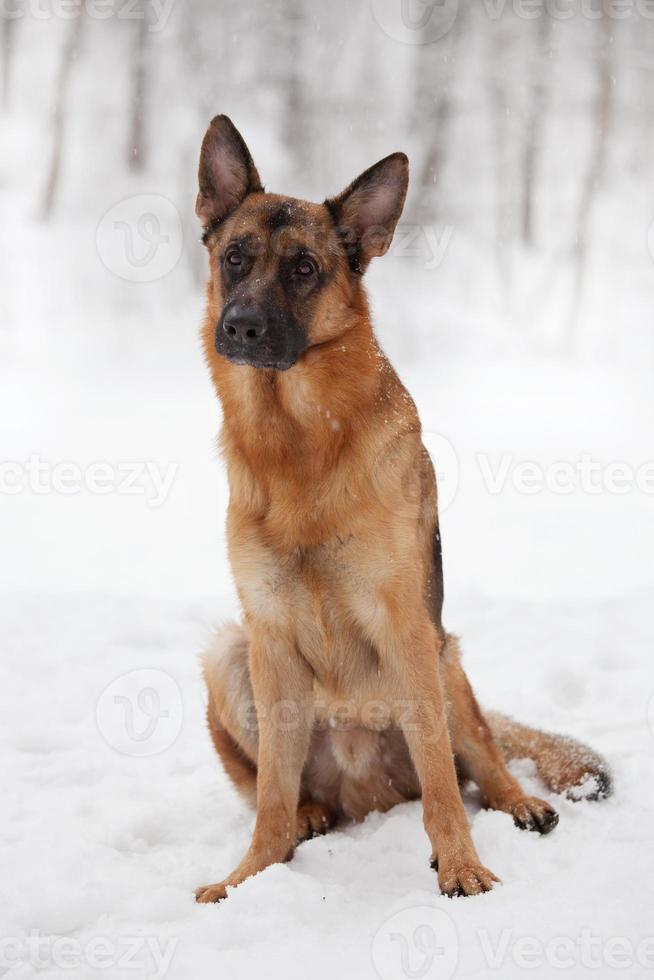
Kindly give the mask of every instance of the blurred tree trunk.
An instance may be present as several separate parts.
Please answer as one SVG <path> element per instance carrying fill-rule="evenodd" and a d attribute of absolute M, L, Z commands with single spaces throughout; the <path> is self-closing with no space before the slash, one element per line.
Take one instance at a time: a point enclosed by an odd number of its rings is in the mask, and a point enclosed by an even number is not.
<path fill-rule="evenodd" d="M 302 73 L 302 54 L 305 42 L 306 20 L 306 12 L 303 0 L 286 0 L 285 9 L 287 32 L 287 71 L 285 99 L 284 132 L 286 143 L 291 152 L 297 174 L 305 178 L 310 162 L 309 144 L 312 138 L 311 130 L 308 125 L 308 115 L 305 92 L 305 85 Z"/>
<path fill-rule="evenodd" d="M 613 68 L 612 47 L 614 41 L 613 30 L 618 27 L 604 15 L 598 23 L 599 38 L 596 60 L 596 95 L 593 113 L 593 129 L 587 170 L 583 180 L 576 224 L 573 292 L 567 336 L 567 347 L 572 346 L 578 319 L 585 282 L 589 250 L 588 239 L 593 207 L 597 193 L 601 186 L 605 171 L 612 111 Z"/>
<path fill-rule="evenodd" d="M 64 149 L 67 102 L 71 72 L 77 55 L 81 37 L 84 14 L 84 8 L 81 8 L 78 15 L 69 23 L 67 36 L 63 46 L 55 88 L 55 102 L 53 118 L 53 132 L 51 156 L 41 209 L 41 218 L 48 219 L 51 215 L 59 185 Z"/>
<path fill-rule="evenodd" d="M 539 161 L 547 98 L 546 78 L 550 50 L 551 24 L 550 18 L 544 10 L 537 22 L 537 52 L 533 62 L 530 101 L 527 111 L 523 165 L 522 238 L 525 245 L 531 247 L 534 243 L 534 222 L 536 171 Z"/>
<path fill-rule="evenodd" d="M 16 30 L 16 20 L 8 15 L 8 11 L 2 11 L 2 23 L 2 107 L 5 111 L 9 109 L 10 99 L 11 69 L 13 49 Z"/>
<path fill-rule="evenodd" d="M 456 81 L 460 44 L 465 32 L 466 5 L 462 3 L 459 8 L 457 17 L 445 41 L 430 42 L 428 38 L 429 22 L 423 27 L 424 41 L 415 48 L 415 76 L 414 89 L 415 95 L 414 126 L 424 137 L 426 148 L 418 178 L 418 182 L 428 202 L 424 209 L 428 216 L 434 220 L 440 210 L 442 175 L 448 142 L 449 125 L 453 114 L 453 103 L 452 94 Z M 441 53 L 446 43 L 445 54 Z"/>
<path fill-rule="evenodd" d="M 632 27 L 628 57 L 637 75 L 636 91 L 633 96 L 638 111 L 631 125 L 633 142 L 632 171 L 640 177 L 647 176 L 651 172 L 654 154 L 654 135 L 653 131 L 654 113 L 654 25 L 652 21 L 635 18 L 636 23 Z"/>
<path fill-rule="evenodd" d="M 128 166 L 134 170 L 142 170 L 146 162 L 145 109 L 147 58 L 148 20 L 148 9 L 143 0 L 139 0 L 137 8 L 139 15 L 135 25 L 135 33 L 133 43 L 131 73 L 131 100 L 129 110 L 130 123 L 129 128 L 128 153 Z"/>
<path fill-rule="evenodd" d="M 233 29 L 247 40 L 250 36 L 239 20 L 234 26 L 233 19 L 237 11 L 224 0 L 194 0 L 168 30 L 176 29 L 179 72 L 183 85 L 182 96 L 196 125 L 182 145 L 179 157 L 180 200 L 188 201 L 188 206 L 180 208 L 184 239 L 188 246 L 185 250 L 194 283 L 202 287 L 207 279 L 207 257 L 205 248 L 200 244 L 201 229 L 194 210 L 200 142 L 209 123 L 215 114 L 226 109 L 220 102 L 228 94 L 232 68 L 232 48 L 228 45 L 228 31 L 211 32 L 216 19 L 225 24 L 232 18 Z"/>
<path fill-rule="evenodd" d="M 511 43 L 509 36 L 510 28 L 498 21 L 494 26 L 494 30 L 489 48 L 490 56 L 490 82 L 489 86 L 493 128 L 492 140 L 495 165 L 495 198 L 496 202 L 494 248 L 497 264 L 501 296 L 505 311 L 510 307 L 512 292 L 511 246 L 514 240 L 514 230 L 511 218 L 511 197 L 513 190 L 510 175 L 510 130 L 508 117 L 510 110 L 510 86 L 505 75 Z"/>

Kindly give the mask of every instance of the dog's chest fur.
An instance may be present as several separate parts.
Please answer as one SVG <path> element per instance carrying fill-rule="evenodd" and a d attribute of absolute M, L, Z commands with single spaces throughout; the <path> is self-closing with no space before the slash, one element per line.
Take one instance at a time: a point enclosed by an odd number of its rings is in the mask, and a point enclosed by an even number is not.
<path fill-rule="evenodd" d="M 386 362 L 374 355 L 374 382 L 346 386 L 353 400 L 365 396 L 366 412 L 337 408 L 337 393 L 343 389 L 343 377 L 335 376 L 322 392 L 301 368 L 296 379 L 284 377 L 271 382 L 247 374 L 241 390 L 228 392 L 222 443 L 228 465 L 231 494 L 228 535 L 231 564 L 247 620 L 271 635 L 282 635 L 297 648 L 314 672 L 318 701 L 330 703 L 342 698 L 359 706 L 381 697 L 380 654 L 390 644 L 391 623 L 398 623 L 398 608 L 415 608 L 415 593 L 423 587 L 424 537 L 434 517 L 433 478 L 426 464 L 414 407 Z M 396 395 L 399 408 L 392 412 L 388 404 Z"/>
<path fill-rule="evenodd" d="M 293 635 L 298 648 L 315 673 L 317 683 L 335 697 L 372 683 L 377 673 L 377 656 L 363 626 L 364 611 L 379 604 L 374 578 L 362 568 L 361 550 L 354 535 L 346 534 L 314 548 L 298 548 L 280 557 L 269 549 L 251 544 L 249 548 L 237 547 L 232 555 L 233 566 L 246 609 L 259 620 Z"/>

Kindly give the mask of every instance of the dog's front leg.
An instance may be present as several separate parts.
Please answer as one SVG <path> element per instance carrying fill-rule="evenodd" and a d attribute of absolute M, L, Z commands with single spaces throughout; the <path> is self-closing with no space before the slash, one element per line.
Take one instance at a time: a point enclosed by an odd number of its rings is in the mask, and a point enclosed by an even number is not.
<path fill-rule="evenodd" d="M 287 860 L 292 854 L 297 837 L 297 811 L 302 771 L 308 749 L 313 723 L 313 675 L 308 665 L 297 650 L 293 638 L 278 630 L 250 626 L 251 642 L 249 662 L 258 726 L 257 787 L 257 816 L 253 837 L 247 853 L 236 869 L 221 883 L 197 889 L 196 897 L 199 902 L 215 902 L 225 897 L 227 887 L 235 886 L 272 864 Z"/>
<path fill-rule="evenodd" d="M 395 631 L 395 639 L 391 646 L 389 668 L 397 688 L 403 692 L 404 699 L 399 718 L 421 784 L 425 827 L 432 846 L 432 865 L 437 871 L 441 891 L 451 896 L 459 894 L 474 895 L 491 889 L 497 877 L 481 864 L 473 843 L 457 780 L 448 728 L 444 694 L 440 676 L 439 655 L 442 642 L 427 617 L 417 615 L 410 626 Z M 412 620 L 402 617 L 405 623 Z"/>

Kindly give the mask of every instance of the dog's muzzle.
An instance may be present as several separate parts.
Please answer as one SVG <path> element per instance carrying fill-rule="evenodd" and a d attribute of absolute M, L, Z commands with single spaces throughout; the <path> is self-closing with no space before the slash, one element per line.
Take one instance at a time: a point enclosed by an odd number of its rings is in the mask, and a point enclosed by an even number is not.
<path fill-rule="evenodd" d="M 302 333 L 288 316 L 276 315 L 260 307 L 238 303 L 233 303 L 225 308 L 216 328 L 215 346 L 218 353 L 233 363 L 262 368 L 285 370 L 295 364 L 305 345 Z"/>
<path fill-rule="evenodd" d="M 260 345 L 268 330 L 268 326 L 264 315 L 260 312 L 234 307 L 229 311 L 222 324 L 222 330 L 234 347 L 243 350 L 254 350 Z"/>

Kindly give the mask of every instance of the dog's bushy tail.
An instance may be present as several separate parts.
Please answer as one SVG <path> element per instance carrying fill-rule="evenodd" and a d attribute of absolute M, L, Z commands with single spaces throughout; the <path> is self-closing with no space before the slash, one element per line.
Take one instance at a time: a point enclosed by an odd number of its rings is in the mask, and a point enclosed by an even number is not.
<path fill-rule="evenodd" d="M 528 758 L 534 761 L 539 776 L 550 789 L 557 793 L 565 792 L 570 799 L 598 800 L 608 797 L 612 791 L 612 780 L 608 765 L 602 757 L 588 746 L 569 737 L 553 734 L 530 728 L 496 712 L 487 712 L 485 716 L 494 737 L 506 760 Z"/>

